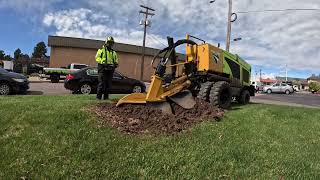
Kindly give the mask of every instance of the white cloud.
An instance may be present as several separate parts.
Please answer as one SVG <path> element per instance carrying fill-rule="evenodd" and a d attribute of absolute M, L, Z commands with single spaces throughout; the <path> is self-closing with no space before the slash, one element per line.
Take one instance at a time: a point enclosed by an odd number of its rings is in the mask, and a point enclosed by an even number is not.
<path fill-rule="evenodd" d="M 80 9 L 76 9 L 60 11 L 55 13 L 49 13 L 44 16 L 43 23 L 47 26 L 52 26 L 56 28 L 56 35 L 73 37 L 88 38 L 104 40 L 109 35 L 113 36 L 119 42 L 140 45 L 142 44 L 143 35 L 143 31 L 134 29 L 127 27 L 118 28 L 109 26 L 100 21 L 109 21 L 109 16 L 102 14 L 94 14 L 92 10 L 82 8 Z M 160 47 L 159 42 L 155 41 L 147 41 L 147 45 L 153 47 Z M 159 35 L 150 34 L 151 37 L 159 41 L 165 41 Z"/>
<path fill-rule="evenodd" d="M 313 11 L 300 11 L 298 12 L 280 12 L 248 14 L 239 14 L 238 19 L 233 25 L 233 29 L 232 38 L 242 37 L 243 41 L 233 42 L 231 46 L 232 52 L 236 53 L 243 57 L 247 58 L 251 64 L 277 68 L 286 64 L 293 70 L 306 70 L 312 72 L 319 72 L 320 66 L 320 36 L 319 31 L 320 27 L 319 12 Z M 108 0 L 104 1 L 94 0 L 79 2 L 79 8 L 47 13 L 43 21 L 47 26 L 56 28 L 56 35 L 59 35 L 102 39 L 109 34 L 113 35 L 121 42 L 137 44 L 141 45 L 143 33 L 142 28 L 138 23 L 142 16 L 138 14 L 140 1 L 134 1 L 120 0 L 114 1 Z M 153 1 L 149 0 L 147 4 L 156 9 L 156 15 L 152 18 L 153 26 L 147 30 L 152 36 L 148 37 L 147 42 L 147 46 L 159 47 L 166 43 L 165 37 L 168 35 L 173 36 L 177 39 L 184 38 L 187 32 L 205 39 L 214 44 L 220 42 L 224 44 L 226 34 L 227 2 L 223 0 L 210 4 L 206 1 L 190 0 L 187 2 L 184 0 L 161 0 Z M 316 0 L 294 1 L 296 0 L 266 1 L 241 0 L 234 2 L 234 11 L 258 10 L 269 9 L 304 8 L 320 8 L 320 3 Z"/>

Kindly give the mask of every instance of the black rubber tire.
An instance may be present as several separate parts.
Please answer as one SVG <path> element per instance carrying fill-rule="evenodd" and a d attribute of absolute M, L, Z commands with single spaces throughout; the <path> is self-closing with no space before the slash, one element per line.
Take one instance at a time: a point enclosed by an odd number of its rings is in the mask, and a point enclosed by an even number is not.
<path fill-rule="evenodd" d="M 247 90 L 243 90 L 240 95 L 238 99 L 237 99 L 240 104 L 245 105 L 249 103 L 250 101 L 250 92 Z"/>
<path fill-rule="evenodd" d="M 143 93 L 143 87 L 140 85 L 134 85 L 132 88 L 132 93 Z M 139 90 L 140 87 L 140 92 Z"/>
<path fill-rule="evenodd" d="M 54 74 L 50 75 L 51 82 L 54 83 L 59 83 L 60 79 L 60 75 L 58 74 Z"/>
<path fill-rule="evenodd" d="M 267 91 L 267 94 L 271 94 L 272 92 L 271 88 L 270 90 L 269 88 Z"/>
<path fill-rule="evenodd" d="M 215 106 L 217 106 L 224 109 L 227 109 L 231 107 L 232 95 L 230 85 L 228 82 L 223 81 L 219 81 L 214 84 L 213 85 L 210 92 L 210 103 Z"/>
<path fill-rule="evenodd" d="M 286 89 L 285 94 L 290 95 L 291 94 L 289 90 L 287 90 Z"/>
<path fill-rule="evenodd" d="M 3 95 L 8 95 L 12 94 L 12 90 L 11 86 L 7 83 L 0 83 L 0 89 L 1 87 L 0 92 L 0 96 Z"/>
<path fill-rule="evenodd" d="M 89 83 L 82 83 L 80 87 L 79 93 L 80 92 L 82 94 L 91 94 L 93 89 L 91 84 Z"/>
<path fill-rule="evenodd" d="M 201 86 L 200 90 L 197 96 L 197 98 L 207 102 L 209 102 L 209 98 L 211 89 L 214 83 L 212 82 L 204 82 L 206 83 L 202 83 Z"/>

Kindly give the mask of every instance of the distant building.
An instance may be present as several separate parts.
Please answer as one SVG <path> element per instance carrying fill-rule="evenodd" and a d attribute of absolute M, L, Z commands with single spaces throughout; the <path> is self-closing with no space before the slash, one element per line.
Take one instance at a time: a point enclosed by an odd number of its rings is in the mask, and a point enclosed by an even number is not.
<path fill-rule="evenodd" d="M 300 90 L 308 90 L 309 86 L 308 88 L 308 83 L 307 79 L 301 78 L 286 77 L 282 77 L 278 76 L 276 78 L 277 80 L 282 82 L 286 82 L 287 79 L 287 82 L 291 82 L 293 85 L 298 86 L 296 87 Z"/>
<path fill-rule="evenodd" d="M 307 79 L 308 83 L 315 82 L 316 82 L 320 83 L 320 77 L 318 76 L 312 76 Z"/>
<path fill-rule="evenodd" d="M 0 61 L 0 67 L 7 70 L 12 71 L 13 69 L 13 63 L 14 65 L 13 61 L 1 60 Z"/>
<path fill-rule="evenodd" d="M 264 85 L 270 85 L 275 83 L 278 81 L 276 79 L 272 79 L 268 78 L 266 79 L 260 79 L 260 82 Z"/>
<path fill-rule="evenodd" d="M 69 64 L 73 63 L 77 63 L 86 64 L 92 66 L 98 66 L 95 60 L 95 56 L 98 49 L 101 48 L 105 41 L 87 39 L 53 36 L 49 36 L 48 40 L 48 44 L 51 48 L 50 63 L 50 67 L 65 67 Z M 142 47 L 134 45 L 118 43 L 116 42 L 114 46 L 114 50 L 117 51 L 119 59 L 119 67 L 120 68 L 116 69 L 126 76 L 138 79 L 140 78 L 141 60 Z M 153 74 L 154 70 L 151 66 L 151 62 L 154 56 L 158 53 L 159 49 L 147 48 L 145 50 L 144 72 L 144 76 L 142 80 L 149 81 L 152 74 Z M 178 59 L 182 60 L 186 57 L 180 54 Z"/>

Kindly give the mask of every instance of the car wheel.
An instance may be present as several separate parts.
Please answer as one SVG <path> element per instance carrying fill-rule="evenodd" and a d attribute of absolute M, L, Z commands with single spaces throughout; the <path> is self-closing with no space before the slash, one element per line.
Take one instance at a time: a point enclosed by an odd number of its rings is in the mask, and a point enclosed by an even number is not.
<path fill-rule="evenodd" d="M 0 95 L 7 95 L 11 94 L 11 90 L 12 92 L 10 85 L 6 83 L 1 83 L 0 86 Z"/>
<path fill-rule="evenodd" d="M 287 90 L 286 89 L 285 94 L 289 95 L 291 93 L 289 92 L 291 91 Z"/>
<path fill-rule="evenodd" d="M 270 90 L 269 88 L 267 91 L 268 94 L 271 94 L 272 92 L 271 88 Z"/>
<path fill-rule="evenodd" d="M 54 74 L 50 75 L 51 82 L 54 83 L 59 83 L 60 77 L 60 75 L 58 74 Z"/>
<path fill-rule="evenodd" d="M 83 94 L 91 94 L 92 90 L 92 88 L 90 84 L 86 83 L 82 84 L 80 88 L 80 92 Z"/>
<path fill-rule="evenodd" d="M 134 92 L 132 93 L 141 93 L 142 91 L 142 87 L 138 85 L 136 85 L 134 86 L 132 91 Z"/>

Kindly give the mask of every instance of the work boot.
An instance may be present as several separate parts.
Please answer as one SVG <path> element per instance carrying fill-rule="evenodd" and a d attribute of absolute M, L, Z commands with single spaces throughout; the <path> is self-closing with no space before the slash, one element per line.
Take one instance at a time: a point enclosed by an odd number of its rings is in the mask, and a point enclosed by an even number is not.
<path fill-rule="evenodd" d="M 108 100 L 109 99 L 109 95 L 104 95 L 103 101 L 104 100 Z"/>

